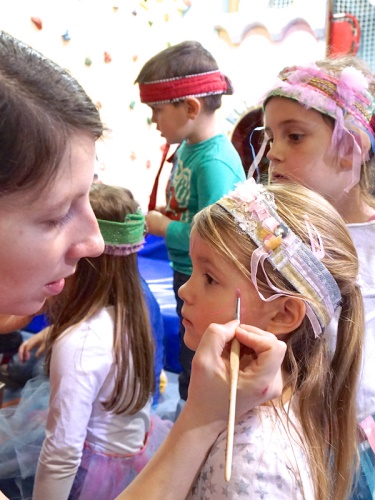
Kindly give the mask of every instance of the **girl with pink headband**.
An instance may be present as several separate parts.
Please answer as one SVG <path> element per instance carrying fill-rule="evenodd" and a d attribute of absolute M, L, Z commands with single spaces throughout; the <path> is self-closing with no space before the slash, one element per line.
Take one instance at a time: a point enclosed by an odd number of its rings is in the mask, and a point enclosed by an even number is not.
<path fill-rule="evenodd" d="M 373 362 L 375 355 L 375 200 L 373 196 L 375 189 L 375 164 L 374 160 L 375 142 L 375 79 L 361 61 L 353 57 L 344 57 L 336 59 L 327 59 L 310 65 L 289 67 L 282 70 L 271 89 L 264 95 L 263 102 L 265 133 L 264 141 L 250 171 L 251 175 L 268 144 L 269 180 L 280 182 L 292 181 L 300 183 L 320 193 L 336 208 L 347 223 L 359 257 L 360 266 L 359 279 L 365 307 L 365 333 L 362 368 L 357 399 L 357 417 L 362 429 L 361 445 L 362 455 L 362 471 L 357 492 L 352 498 L 371 498 L 375 488 L 374 456 L 375 446 L 375 366 Z"/>

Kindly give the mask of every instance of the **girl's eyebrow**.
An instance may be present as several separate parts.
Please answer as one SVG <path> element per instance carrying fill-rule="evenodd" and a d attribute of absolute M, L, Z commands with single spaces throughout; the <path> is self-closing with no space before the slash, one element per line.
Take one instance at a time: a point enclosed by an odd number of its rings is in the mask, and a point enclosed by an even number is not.
<path fill-rule="evenodd" d="M 282 121 L 277 125 L 279 126 L 296 125 L 300 125 L 305 124 L 305 122 L 301 120 L 293 119 L 287 119 Z M 264 130 L 267 132 L 271 131 L 273 129 L 269 128 L 271 127 L 265 126 Z"/>

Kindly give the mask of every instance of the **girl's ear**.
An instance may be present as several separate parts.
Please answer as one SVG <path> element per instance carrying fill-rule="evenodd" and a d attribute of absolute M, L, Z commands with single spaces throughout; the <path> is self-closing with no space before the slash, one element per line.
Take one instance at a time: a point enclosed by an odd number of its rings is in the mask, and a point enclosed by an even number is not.
<path fill-rule="evenodd" d="M 201 109 L 201 105 L 200 100 L 194 97 L 187 97 L 184 102 L 186 107 L 188 118 L 192 119 L 194 120 L 198 115 Z"/>
<path fill-rule="evenodd" d="M 275 308 L 274 313 L 268 323 L 266 330 L 276 335 L 288 334 L 298 328 L 301 324 L 306 314 L 306 306 L 304 301 L 291 296 L 283 296 L 276 299 L 274 304 Z"/>
<path fill-rule="evenodd" d="M 367 134 L 360 130 L 356 129 L 354 135 L 358 144 L 360 145 L 361 151 L 362 162 L 364 162 L 369 152 L 371 147 L 371 143 L 369 138 Z M 340 158 L 340 166 L 342 170 L 347 170 L 352 169 L 352 159 L 350 154 L 350 157 Z"/>

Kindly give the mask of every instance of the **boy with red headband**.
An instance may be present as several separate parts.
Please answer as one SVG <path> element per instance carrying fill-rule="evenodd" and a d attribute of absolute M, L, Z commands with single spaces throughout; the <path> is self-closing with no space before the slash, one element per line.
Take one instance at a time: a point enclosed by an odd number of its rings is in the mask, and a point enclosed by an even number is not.
<path fill-rule="evenodd" d="M 146 219 L 149 233 L 165 237 L 167 249 L 174 273 L 174 289 L 180 321 L 180 338 L 181 344 L 180 361 L 182 369 L 179 379 L 180 397 L 186 401 L 193 353 L 183 342 L 184 327 L 181 321 L 181 310 L 183 302 L 177 295 L 178 290 L 189 278 L 192 272 L 192 267 L 189 251 L 190 229 L 193 216 L 204 207 L 215 202 L 232 189 L 234 185 L 246 178 L 240 157 L 228 137 L 219 130 L 215 111 L 221 107 L 221 95 L 232 94 L 233 90 L 230 80 L 220 72 L 213 56 L 197 41 L 186 41 L 161 51 L 145 63 L 136 80 L 139 85 L 141 102 L 149 105 L 152 110 L 152 119 L 168 144 L 180 144 L 173 161 L 173 166 L 166 191 L 166 206 L 155 210 L 154 202 L 149 207 L 149 212 Z"/>

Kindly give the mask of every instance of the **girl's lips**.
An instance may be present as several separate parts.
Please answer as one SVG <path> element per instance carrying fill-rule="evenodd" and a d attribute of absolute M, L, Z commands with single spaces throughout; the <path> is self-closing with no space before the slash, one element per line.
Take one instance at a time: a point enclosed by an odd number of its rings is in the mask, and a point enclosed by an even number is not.
<path fill-rule="evenodd" d="M 183 317 L 182 322 L 185 327 L 187 326 L 191 326 L 192 324 L 189 320 Z"/>
<path fill-rule="evenodd" d="M 47 289 L 49 293 L 49 295 L 58 295 L 63 289 L 65 285 L 65 280 L 66 279 L 62 278 L 60 280 L 49 283 L 46 285 L 45 286 Z"/>
<path fill-rule="evenodd" d="M 273 173 L 272 175 L 272 179 L 276 181 L 280 181 L 285 180 L 285 177 L 282 175 L 281 174 Z"/>

